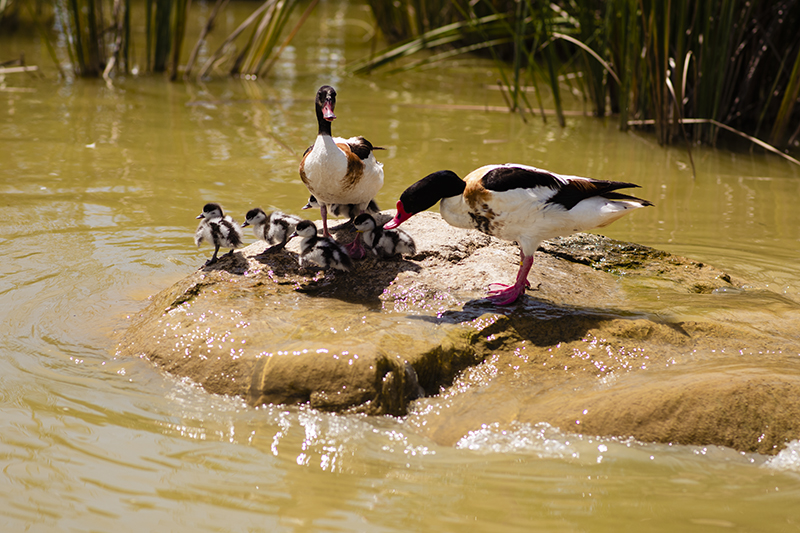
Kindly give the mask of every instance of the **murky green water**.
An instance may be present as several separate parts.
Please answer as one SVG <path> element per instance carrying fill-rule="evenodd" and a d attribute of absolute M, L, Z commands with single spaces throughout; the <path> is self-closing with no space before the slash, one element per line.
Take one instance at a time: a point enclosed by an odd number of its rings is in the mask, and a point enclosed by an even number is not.
<path fill-rule="evenodd" d="M 45 79 L 16 74 L 0 81 L 0 201 L 5 215 L 0 230 L 0 396 L 3 424 L 0 433 L 0 523 L 6 531 L 168 530 L 235 531 L 676 531 L 796 531 L 800 526 L 800 444 L 795 442 L 776 458 L 742 454 L 726 449 L 655 445 L 562 434 L 546 426 L 491 426 L 463 438 L 456 447 L 442 447 L 422 438 L 406 420 L 330 415 L 292 407 L 249 408 L 237 399 L 215 397 L 155 369 L 146 361 L 115 358 L 115 344 L 130 315 L 145 306 L 147 297 L 194 271 L 211 253 L 192 246 L 195 218 L 206 201 L 220 201 L 238 220 L 253 205 L 298 212 L 307 197 L 296 170 L 300 155 L 316 134 L 312 97 L 320 83 L 331 83 L 340 92 L 334 134 L 363 135 L 382 147 L 387 182 L 377 201 L 388 209 L 406 186 L 433 169 L 450 168 L 462 174 L 482 164 L 515 161 L 566 173 L 637 182 L 655 206 L 615 223 L 603 233 L 712 263 L 792 300 L 800 300 L 800 209 L 800 170 L 775 157 L 696 148 L 697 178 L 693 181 L 683 148 L 659 148 L 647 134 L 619 133 L 612 121 L 570 117 L 567 127 L 449 105 L 502 105 L 500 94 L 484 86 L 497 78 L 487 63 L 387 77 L 354 78 L 343 75 L 342 64 L 366 54 L 363 7 L 324 1 L 271 79 L 261 82 L 223 80 L 201 85 L 168 84 L 159 78 L 119 79 L 111 89 L 96 81 L 57 82 L 37 39 L 0 36 L 0 61 L 25 52 L 29 62 L 45 67 Z"/>

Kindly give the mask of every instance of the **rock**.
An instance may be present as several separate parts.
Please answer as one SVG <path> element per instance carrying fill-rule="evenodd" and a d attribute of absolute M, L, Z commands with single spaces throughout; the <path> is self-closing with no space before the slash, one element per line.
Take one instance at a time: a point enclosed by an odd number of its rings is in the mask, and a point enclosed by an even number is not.
<path fill-rule="evenodd" d="M 585 233 L 547 242 L 537 254 L 529 277 L 534 289 L 513 306 L 497 307 L 482 298 L 489 282 L 513 282 L 518 266 L 518 248 L 479 233 L 448 226 L 437 214 L 426 211 L 402 226 L 417 241 L 417 255 L 388 261 L 360 260 L 351 273 L 299 271 L 296 241 L 264 255 L 265 243 L 256 243 L 199 271 L 155 296 L 129 328 L 119 348 L 123 355 L 144 356 L 171 374 L 190 378 L 212 393 L 244 396 L 252 405 L 305 403 L 328 411 L 407 415 L 410 426 L 439 443 L 452 445 L 469 432 L 491 423 L 549 423 L 565 431 L 604 436 L 629 436 L 646 441 L 729 446 L 739 450 L 776 453 L 790 440 L 800 438 L 800 361 L 797 324 L 798 304 L 771 292 L 748 289 L 745 283 L 715 268 L 646 247 Z M 353 239 L 350 224 L 333 229 L 343 243 Z"/>

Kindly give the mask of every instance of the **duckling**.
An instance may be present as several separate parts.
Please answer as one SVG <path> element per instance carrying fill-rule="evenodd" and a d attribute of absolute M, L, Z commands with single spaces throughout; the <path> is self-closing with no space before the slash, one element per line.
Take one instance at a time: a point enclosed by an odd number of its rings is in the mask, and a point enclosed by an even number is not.
<path fill-rule="evenodd" d="M 272 246 L 267 250 L 274 250 L 283 248 L 297 225 L 302 220 L 299 216 L 285 214 L 279 211 L 274 211 L 268 217 L 261 208 L 255 208 L 248 211 L 242 227 L 252 226 L 254 236 L 258 239 L 265 241 Z"/>
<path fill-rule="evenodd" d="M 362 236 L 366 248 L 370 250 L 377 256 L 381 258 L 387 258 L 399 254 L 403 254 L 412 255 L 416 253 L 416 248 L 413 239 L 406 233 L 401 230 L 393 229 L 385 229 L 377 224 L 374 218 L 370 214 L 364 213 L 357 216 L 354 220 L 354 224 L 357 230 Z"/>
<path fill-rule="evenodd" d="M 328 213 L 340 218 L 345 217 L 349 218 L 351 222 L 361 211 L 358 204 L 332 204 L 328 206 Z M 380 209 L 377 205 L 374 199 L 369 202 L 364 212 L 374 215 L 380 213 Z M 313 194 L 311 195 L 306 205 L 301 208 L 303 209 L 319 209 L 320 205 Z"/>
<path fill-rule="evenodd" d="M 324 269 L 332 268 L 349 272 L 352 268 L 352 262 L 349 255 L 345 249 L 330 237 L 318 236 L 316 226 L 310 219 L 299 222 L 290 238 L 297 236 L 302 237 L 300 248 L 299 264 L 301 268 L 314 265 Z"/>
<path fill-rule="evenodd" d="M 243 239 L 242 229 L 231 217 L 224 214 L 220 205 L 216 203 L 209 203 L 204 206 L 203 211 L 196 219 L 202 219 L 195 232 L 195 244 L 199 247 L 201 243 L 207 242 L 216 246 L 213 256 L 203 266 L 214 264 L 218 259 L 217 255 L 220 247 L 232 249 L 225 255 L 232 255 L 235 248 L 241 247 Z"/>

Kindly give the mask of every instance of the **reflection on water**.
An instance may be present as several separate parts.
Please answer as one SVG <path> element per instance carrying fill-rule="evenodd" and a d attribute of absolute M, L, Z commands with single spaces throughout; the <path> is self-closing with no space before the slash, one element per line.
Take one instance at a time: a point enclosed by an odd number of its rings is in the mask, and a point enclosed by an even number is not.
<path fill-rule="evenodd" d="M 502 105 L 501 95 L 484 87 L 497 77 L 487 63 L 387 77 L 352 78 L 343 74 L 342 65 L 367 53 L 364 7 L 323 1 L 302 37 L 283 56 L 272 80 L 259 81 L 216 80 L 203 85 L 168 84 L 158 77 L 117 80 L 111 89 L 100 81 L 59 82 L 56 78 L 6 77 L 0 89 L 0 194 L 5 215 L 0 231 L 0 343 L 0 397 L 3 405 L 1 523 L 16 531 L 30 524 L 36 530 L 145 530 L 166 529 L 307 531 L 492 530 L 606 531 L 645 522 L 650 530 L 729 528 L 752 531 L 795 531 L 800 525 L 795 508 L 800 491 L 798 443 L 770 458 L 723 449 L 657 445 L 566 434 L 546 425 L 488 424 L 462 438 L 455 447 L 438 446 L 420 436 L 409 420 L 324 414 L 303 408 L 248 408 L 241 400 L 211 396 L 189 383 L 165 376 L 146 361 L 114 358 L 115 342 L 129 315 L 146 305 L 146 298 L 195 270 L 208 254 L 192 247 L 195 216 L 206 201 L 219 201 L 238 221 L 254 205 L 299 213 L 308 196 L 297 175 L 299 157 L 317 134 L 311 99 L 320 83 L 334 83 L 340 95 L 333 133 L 345 136 L 362 134 L 381 147 L 387 182 L 377 201 L 387 209 L 408 184 L 435 169 L 450 168 L 462 175 L 485 163 L 522 162 L 564 173 L 637 182 L 656 207 L 619 221 L 603 233 L 707 261 L 789 300 L 800 300 L 800 212 L 793 203 L 800 194 L 800 172 L 778 158 L 695 148 L 698 177 L 693 181 L 682 148 L 658 148 L 647 134 L 618 132 L 613 121 L 571 117 L 566 128 L 503 114 L 453 108 L 449 104 Z M 14 56 L 22 45 L 30 62 L 47 65 L 34 40 L 6 42 L 0 35 L 0 49 Z M 725 313 L 687 307 L 680 301 L 661 303 L 673 314 Z M 763 312 L 781 315 L 781 299 L 766 295 Z M 423 400 L 416 409 L 434 408 Z"/>

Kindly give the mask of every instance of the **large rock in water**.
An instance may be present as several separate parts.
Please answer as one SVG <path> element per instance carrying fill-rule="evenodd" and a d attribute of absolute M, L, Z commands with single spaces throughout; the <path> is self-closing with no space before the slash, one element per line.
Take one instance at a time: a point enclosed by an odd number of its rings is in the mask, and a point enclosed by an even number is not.
<path fill-rule="evenodd" d="M 298 270 L 295 240 L 283 250 L 264 254 L 265 243 L 256 243 L 195 273 L 154 297 L 129 328 L 119 349 L 125 355 L 144 356 L 171 374 L 189 377 L 210 392 L 243 396 L 251 403 L 305 403 L 329 411 L 406 415 L 419 432 L 443 444 L 452 444 L 471 431 L 493 424 L 546 422 L 567 431 L 603 436 L 631 436 L 644 441 L 730 446 L 738 450 L 776 453 L 789 440 L 800 438 L 800 350 L 797 303 L 772 292 L 754 289 L 715 268 L 652 249 L 585 233 L 549 242 L 537 253 L 530 279 L 534 288 L 512 307 L 497 307 L 483 298 L 489 282 L 513 282 L 518 266 L 518 248 L 476 232 L 450 227 L 435 213 L 420 213 L 402 227 L 416 239 L 418 253 L 415 257 L 385 261 L 366 258 L 350 273 L 317 273 Z M 349 243 L 348 225 L 341 225 L 338 238 Z"/>

